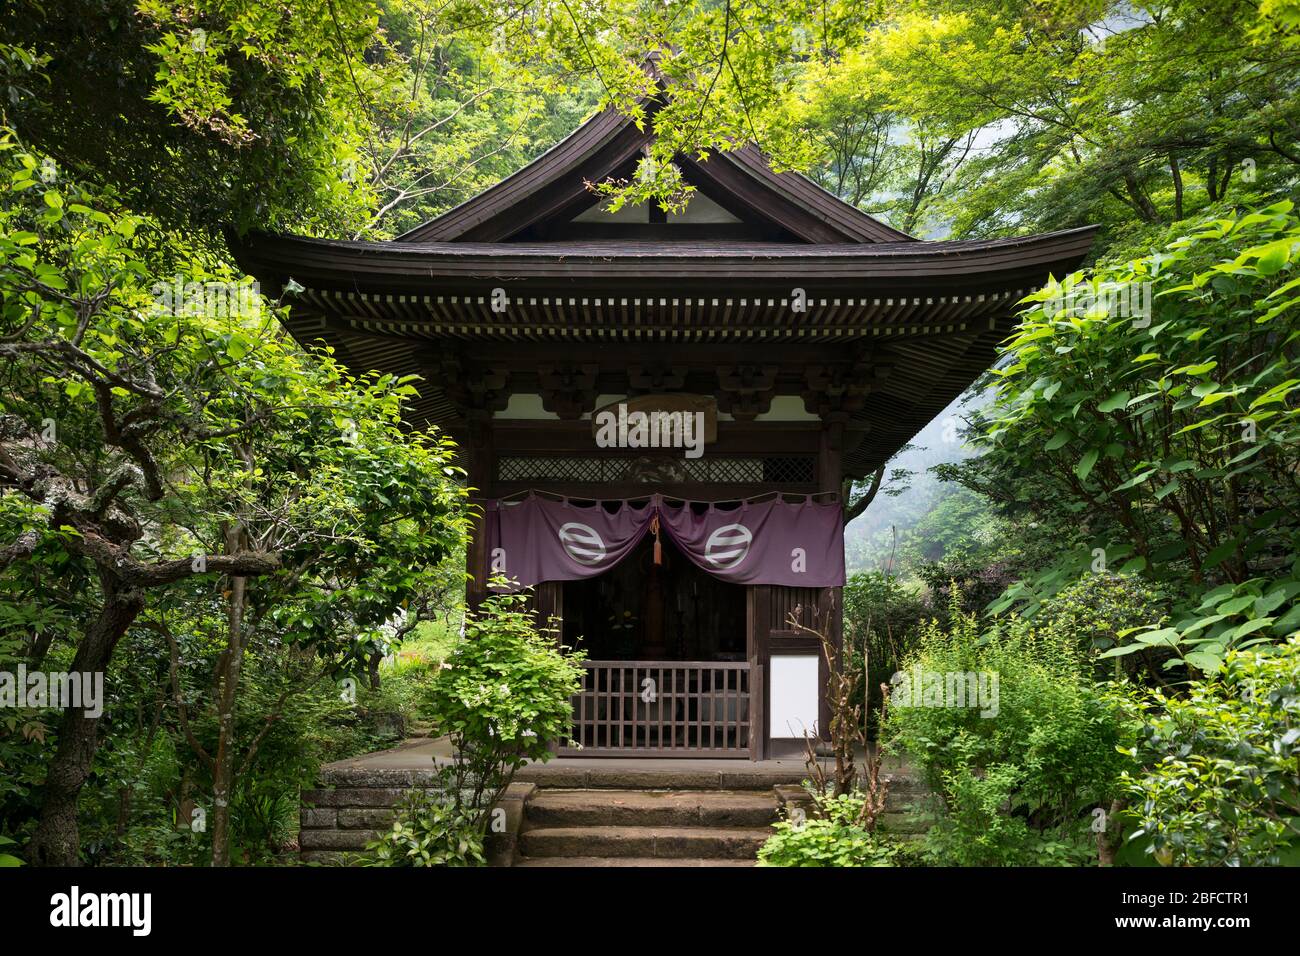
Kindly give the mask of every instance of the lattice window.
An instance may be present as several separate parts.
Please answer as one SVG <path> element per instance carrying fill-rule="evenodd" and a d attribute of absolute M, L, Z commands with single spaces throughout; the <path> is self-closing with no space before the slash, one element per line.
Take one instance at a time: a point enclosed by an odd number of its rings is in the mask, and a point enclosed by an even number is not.
<path fill-rule="evenodd" d="M 770 483 L 812 483 L 815 479 L 815 463 L 813 457 L 767 457 L 762 459 L 764 472 L 762 481 Z"/>
<path fill-rule="evenodd" d="M 582 457 L 526 457 L 504 456 L 498 459 L 497 468 L 498 481 L 520 482 L 598 482 L 615 480 L 616 466 L 622 468 L 622 463 L 608 458 Z"/>
<path fill-rule="evenodd" d="M 600 483 L 615 482 L 666 483 L 811 484 L 815 479 L 815 461 L 811 456 L 705 457 L 693 459 L 658 456 L 631 457 L 621 456 L 502 456 L 497 463 L 497 480 L 503 482 L 526 483 Z"/>

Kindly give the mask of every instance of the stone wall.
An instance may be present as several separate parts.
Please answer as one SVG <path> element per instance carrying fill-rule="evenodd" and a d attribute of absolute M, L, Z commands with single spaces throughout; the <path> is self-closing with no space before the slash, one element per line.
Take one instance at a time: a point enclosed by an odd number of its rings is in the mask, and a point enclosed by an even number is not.
<path fill-rule="evenodd" d="M 438 783 L 434 770 L 327 768 L 322 773 L 321 788 L 303 792 L 300 814 L 299 856 L 304 863 L 345 865 L 392 824 L 397 806 L 411 789 L 436 790 Z M 529 783 L 514 783 L 509 786 L 496 806 L 504 811 L 503 825 L 498 832 L 489 832 L 485 847 L 490 865 L 511 866 L 517 852 L 517 836 L 523 813 L 523 804 L 536 785 Z"/>
<path fill-rule="evenodd" d="M 912 840 L 922 835 L 927 828 L 926 812 L 932 809 L 933 797 L 927 786 L 917 777 L 909 773 L 882 773 L 882 780 L 887 786 L 884 810 L 878 820 L 881 835 L 902 840 Z M 778 785 L 774 788 L 782 811 L 787 815 L 800 809 L 806 816 L 812 813 L 813 801 L 808 791 L 797 785 Z"/>

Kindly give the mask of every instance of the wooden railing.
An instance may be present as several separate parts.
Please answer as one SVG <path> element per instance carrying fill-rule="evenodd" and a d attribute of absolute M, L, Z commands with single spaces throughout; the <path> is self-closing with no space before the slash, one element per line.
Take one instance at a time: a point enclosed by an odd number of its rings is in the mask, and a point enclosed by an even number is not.
<path fill-rule="evenodd" d="M 749 663 L 734 662 L 586 661 L 582 691 L 573 698 L 573 727 L 570 738 L 558 750 L 564 756 L 625 756 L 632 754 L 679 757 L 749 756 L 752 743 Z"/>

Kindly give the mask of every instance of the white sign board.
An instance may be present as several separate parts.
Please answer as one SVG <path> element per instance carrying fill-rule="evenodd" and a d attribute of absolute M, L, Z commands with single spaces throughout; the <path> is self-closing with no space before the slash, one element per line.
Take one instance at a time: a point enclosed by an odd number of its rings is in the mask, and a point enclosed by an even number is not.
<path fill-rule="evenodd" d="M 803 738 L 805 731 L 816 734 L 818 721 L 818 685 L 819 657 L 814 654 L 804 655 L 772 655 L 770 659 L 770 733 L 772 738 Z"/>

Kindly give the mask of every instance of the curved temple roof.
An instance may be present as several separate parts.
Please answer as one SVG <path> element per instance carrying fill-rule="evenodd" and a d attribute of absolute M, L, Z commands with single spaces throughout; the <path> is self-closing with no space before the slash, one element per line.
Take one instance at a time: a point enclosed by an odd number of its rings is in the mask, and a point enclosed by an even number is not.
<path fill-rule="evenodd" d="M 384 292 L 474 291 L 506 284 L 530 290 L 574 291 L 632 287 L 720 289 L 719 283 L 743 282 L 745 288 L 789 289 L 791 282 L 815 283 L 820 288 L 863 294 L 893 290 L 964 292 L 1036 287 L 1051 273 L 1062 274 L 1075 268 L 1090 248 L 1095 228 L 1086 227 L 1024 238 L 964 241 L 814 244 L 762 242 L 644 241 L 484 242 L 338 241 L 254 233 L 239 242 L 237 255 L 242 265 L 255 275 L 290 277 L 314 288 Z"/>
<path fill-rule="evenodd" d="M 445 353 L 485 363 L 509 354 L 527 380 L 529 364 L 575 356 L 576 342 L 609 354 L 612 363 L 639 350 L 658 350 L 687 365 L 699 359 L 701 376 L 718 362 L 760 361 L 758 346 L 783 343 L 786 362 L 863 361 L 889 367 L 850 420 L 843 460 L 846 474 L 866 475 L 895 452 L 993 362 L 996 344 L 1011 331 L 1018 300 L 1050 277 L 1072 273 L 1086 257 L 1096 226 L 999 240 L 921 242 L 886 226 L 796 174 L 771 172 L 758 149 L 747 147 L 701 160 L 678 159 L 684 176 L 718 213 L 710 220 L 647 214 L 639 221 L 582 215 L 598 202 L 586 183 L 630 176 L 652 135 L 614 111 L 604 111 L 521 171 L 394 241 L 357 242 L 254 233 L 229 239 L 238 263 L 274 295 L 292 280 L 304 289 L 291 298 L 290 331 L 304 344 L 327 342 L 354 369 L 424 374 L 415 416 L 455 431 L 464 423 L 434 371 Z M 801 370 L 777 391 L 798 393 Z"/>

